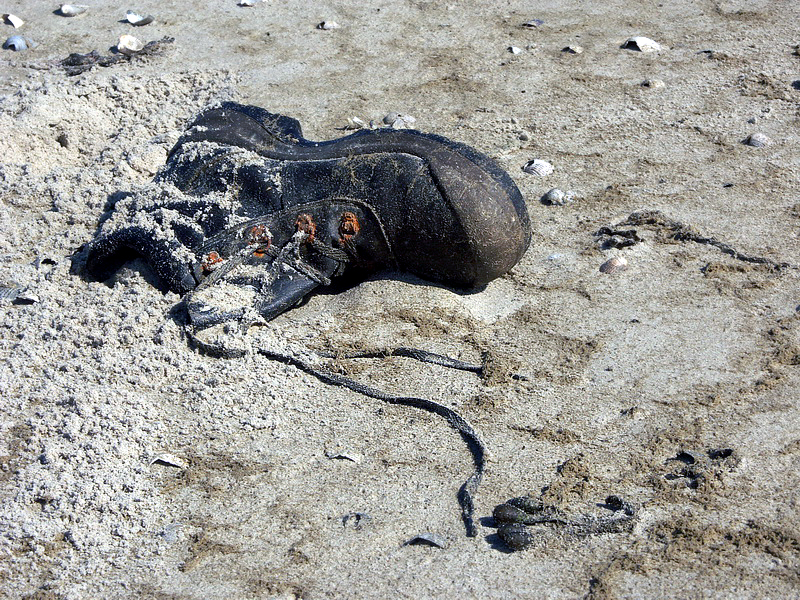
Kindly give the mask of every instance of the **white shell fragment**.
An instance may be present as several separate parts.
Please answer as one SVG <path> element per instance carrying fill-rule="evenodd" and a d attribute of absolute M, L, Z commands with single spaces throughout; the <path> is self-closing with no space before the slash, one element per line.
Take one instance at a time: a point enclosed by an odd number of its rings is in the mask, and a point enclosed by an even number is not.
<path fill-rule="evenodd" d="M 541 199 L 543 204 L 555 206 L 563 206 L 573 201 L 575 196 L 574 191 L 569 191 L 565 192 L 557 188 L 553 188 L 544 194 Z"/>
<path fill-rule="evenodd" d="M 554 167 L 547 161 L 539 159 L 534 159 L 525 164 L 521 169 L 526 173 L 543 177 L 552 174 L 554 171 Z"/>
<path fill-rule="evenodd" d="M 521 24 L 521 27 L 531 29 L 535 29 L 539 27 L 544 24 L 544 21 L 540 19 L 532 19 Z"/>
<path fill-rule="evenodd" d="M 144 16 L 130 10 L 126 11 L 126 18 L 127 22 L 134 26 L 143 26 L 151 23 L 154 21 L 154 17 L 152 15 L 148 15 Z"/>
<path fill-rule="evenodd" d="M 628 261 L 623 257 L 615 257 L 605 262 L 599 267 L 599 271 L 607 274 L 611 274 L 624 271 L 628 268 Z"/>
<path fill-rule="evenodd" d="M 128 34 L 124 34 L 119 37 L 117 45 L 117 50 L 121 53 L 130 56 L 142 50 L 144 45 L 140 40 L 133 36 Z"/>
<path fill-rule="evenodd" d="M 569 45 L 563 48 L 562 47 L 562 52 L 569 54 L 580 54 L 584 51 L 582 47 L 577 45 Z"/>
<path fill-rule="evenodd" d="M 33 45 L 28 39 L 19 35 L 15 35 L 8 38 L 3 44 L 3 49 L 9 49 L 13 51 L 23 51 L 27 49 Z"/>
<path fill-rule="evenodd" d="M 22 26 L 24 22 L 21 18 L 17 16 L 12 14 L 7 13 L 3 15 L 3 19 L 5 23 L 14 27 L 14 28 L 18 28 Z"/>
<path fill-rule="evenodd" d="M 651 39 L 641 36 L 636 36 L 628 39 L 622 44 L 621 48 L 626 49 L 643 52 L 643 53 L 661 51 L 661 45 Z"/>
<path fill-rule="evenodd" d="M 395 112 L 389 112 L 383 119 L 383 123 L 395 129 L 403 129 L 412 128 L 416 122 L 416 118 L 409 115 L 405 115 Z"/>
<path fill-rule="evenodd" d="M 521 53 L 523 52 L 522 48 L 520 48 L 515 46 L 511 46 L 506 50 L 512 54 L 516 55 Z"/>
<path fill-rule="evenodd" d="M 369 128 L 369 124 L 365 121 L 358 117 L 354 116 L 349 118 L 348 119 L 348 123 L 344 128 L 350 130 L 364 129 Z"/>
<path fill-rule="evenodd" d="M 643 81 L 641 85 L 644 87 L 648 87 L 654 89 L 666 87 L 664 81 L 657 79 L 648 79 Z"/>
<path fill-rule="evenodd" d="M 68 17 L 75 17 L 85 13 L 88 8 L 88 5 L 66 4 L 62 4 L 58 11 L 61 16 Z"/>
<path fill-rule="evenodd" d="M 743 142 L 747 145 L 758 148 L 766 147 L 772 143 L 771 139 L 763 133 L 758 132 L 748 135 Z"/>
<path fill-rule="evenodd" d="M 162 453 L 152 457 L 149 462 L 150 465 L 158 464 L 183 469 L 187 468 L 188 464 L 182 459 L 170 453 Z"/>
<path fill-rule="evenodd" d="M 243 7 L 252 7 L 261 0 L 240 0 L 237 4 L 238 6 Z"/>
<path fill-rule="evenodd" d="M 335 21 L 322 21 L 315 27 L 320 30 L 331 30 L 336 29 L 340 27 Z"/>

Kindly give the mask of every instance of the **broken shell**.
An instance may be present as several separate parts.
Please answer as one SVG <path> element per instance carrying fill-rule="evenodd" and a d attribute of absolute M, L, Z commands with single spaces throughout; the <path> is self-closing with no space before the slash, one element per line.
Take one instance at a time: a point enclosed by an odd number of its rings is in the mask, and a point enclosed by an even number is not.
<path fill-rule="evenodd" d="M 573 45 L 569 45 L 563 48 L 562 47 L 562 52 L 570 54 L 579 54 L 583 53 L 583 48 L 580 46 Z"/>
<path fill-rule="evenodd" d="M 161 453 L 151 458 L 149 465 L 159 464 L 164 466 L 168 466 L 181 469 L 187 468 L 187 463 L 182 459 L 170 453 Z"/>
<path fill-rule="evenodd" d="M 640 36 L 636 36 L 628 39 L 622 44 L 621 48 L 626 49 L 643 52 L 643 53 L 659 51 L 661 47 L 658 43 L 651 39 Z"/>
<path fill-rule="evenodd" d="M 27 290 L 22 290 L 17 296 L 14 300 L 14 304 L 18 304 L 29 305 L 38 303 L 40 301 L 39 296 Z"/>
<path fill-rule="evenodd" d="M 508 52 L 515 55 L 518 54 L 522 53 L 524 51 L 520 48 L 515 46 L 511 46 L 507 48 Z"/>
<path fill-rule="evenodd" d="M 10 37 L 5 41 L 3 45 L 3 49 L 9 49 L 13 51 L 21 51 L 29 49 L 29 40 L 19 35 L 15 35 Z"/>
<path fill-rule="evenodd" d="M 22 288 L 17 286 L 0 286 L 0 300 L 14 301 L 18 296 L 22 290 Z"/>
<path fill-rule="evenodd" d="M 628 268 L 628 264 L 627 260 L 623 257 L 614 257 L 602 264 L 598 270 L 603 273 L 611 274 L 624 271 Z"/>
<path fill-rule="evenodd" d="M 643 81 L 641 85 L 644 87 L 647 87 L 655 89 L 658 88 L 662 88 L 666 85 L 662 80 L 658 79 L 648 79 Z"/>
<path fill-rule="evenodd" d="M 124 34 L 119 37 L 117 45 L 117 50 L 121 53 L 130 56 L 142 50 L 144 44 L 134 36 L 128 34 Z"/>
<path fill-rule="evenodd" d="M 363 129 L 369 127 L 368 123 L 356 116 L 348 118 L 348 123 L 345 127 L 345 129 L 353 130 L 356 129 Z"/>
<path fill-rule="evenodd" d="M 433 533 L 426 532 L 418 535 L 403 543 L 403 546 L 414 545 L 426 545 L 441 548 L 443 549 L 447 547 L 447 541 L 442 537 Z"/>
<path fill-rule="evenodd" d="M 322 21 L 315 27 L 320 30 L 329 30 L 336 29 L 340 27 L 336 22 L 332 21 Z"/>
<path fill-rule="evenodd" d="M 62 4 L 58 10 L 58 14 L 65 17 L 75 17 L 85 13 L 88 8 L 88 5 L 84 5 Z"/>
<path fill-rule="evenodd" d="M 769 146 L 772 142 L 771 138 L 762 133 L 758 132 L 748 135 L 743 142 L 743 143 L 750 146 L 759 148 Z"/>
<path fill-rule="evenodd" d="M 574 192 L 570 191 L 565 192 L 557 188 L 553 188 L 544 194 L 541 199 L 542 203 L 547 205 L 560 206 L 566 205 L 574 200 Z"/>
<path fill-rule="evenodd" d="M 549 162 L 539 159 L 534 159 L 525 164 L 522 168 L 523 171 L 527 173 L 543 177 L 552 174 L 554 171 L 554 167 Z"/>
<path fill-rule="evenodd" d="M 136 26 L 143 26 L 153 22 L 155 18 L 151 15 L 143 16 L 136 13 L 134 11 L 128 10 L 126 13 L 126 19 L 131 25 Z"/>
<path fill-rule="evenodd" d="M 15 28 L 21 27 L 25 23 L 21 18 L 16 16 L 12 14 L 3 14 L 3 19 L 5 23 L 11 25 Z"/>
<path fill-rule="evenodd" d="M 538 28 L 540 26 L 544 24 L 544 21 L 540 19 L 532 19 L 521 24 L 521 27 L 532 29 Z"/>

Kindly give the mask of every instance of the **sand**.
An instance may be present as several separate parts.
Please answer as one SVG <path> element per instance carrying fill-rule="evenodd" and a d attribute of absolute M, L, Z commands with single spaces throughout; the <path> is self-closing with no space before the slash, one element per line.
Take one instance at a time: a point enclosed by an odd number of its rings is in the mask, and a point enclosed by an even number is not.
<path fill-rule="evenodd" d="M 123 22 L 124 10 L 96 3 L 72 20 L 52 14 L 57 5 L 9 0 L 2 9 L 27 21 L 19 31 L 39 44 L 33 51 L 0 53 L 0 286 L 23 288 L 18 300 L 0 305 L 0 596 L 39 599 L 128 598 L 800 598 L 800 393 L 800 242 L 800 63 L 796 2 L 540 3 L 325 2 L 267 1 L 245 9 L 232 0 L 203 4 L 141 1 L 135 8 L 156 18 L 140 29 Z M 415 127 L 474 145 L 509 171 L 526 198 L 535 234 L 522 263 L 479 293 L 469 295 L 388 272 L 340 293 L 317 295 L 263 327 L 252 328 L 241 344 L 288 352 L 392 393 L 424 396 L 458 410 L 476 426 L 489 450 L 486 476 L 477 496 L 478 538 L 466 538 L 455 496 L 472 463 L 460 437 L 434 415 L 365 398 L 253 353 L 231 361 L 202 356 L 187 344 L 180 296 L 162 291 L 145 261 L 131 261 L 109 282 L 92 281 L 85 275 L 85 248 L 114 201 L 146 188 L 187 122 L 205 106 L 228 98 L 300 119 L 308 139 L 338 138 L 351 117 L 378 121 L 391 110 L 416 117 Z M 532 548 L 512 553 L 497 537 L 491 510 L 509 498 L 532 494 L 574 516 L 608 514 L 604 498 L 617 495 L 638 507 L 631 531 L 586 536 L 558 528 L 535 527 Z M 494 367 L 483 378 L 401 358 L 330 361 L 320 352 L 407 345 Z M 123 32 L 150 41 L 173 37 L 161 53 L 68 77 L 58 62 L 72 52 L 108 54 Z M 636 34 L 655 39 L 662 50 L 646 54 L 619 47 Z M 539 198 L 553 187 L 575 191 L 572 203 L 546 206 Z M 521 170 L 536 157 L 552 163 L 555 173 L 541 178 Z M 445 548 L 403 543 L 426 531 L 444 540 Z M 598 268 L 612 257 L 625 257 L 628 269 L 607 275 Z M 773 141 L 760 149 L 742 141 L 758 131 Z M 316 30 L 322 20 L 338 22 L 338 29 Z"/>

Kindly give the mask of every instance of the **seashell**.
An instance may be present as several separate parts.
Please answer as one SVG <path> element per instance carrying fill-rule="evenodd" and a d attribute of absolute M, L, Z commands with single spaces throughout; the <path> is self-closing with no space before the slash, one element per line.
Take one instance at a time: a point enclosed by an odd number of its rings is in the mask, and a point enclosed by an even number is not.
<path fill-rule="evenodd" d="M 416 123 L 416 118 L 409 115 L 404 115 L 394 112 L 389 112 L 383 119 L 383 123 L 390 126 L 394 129 L 401 129 L 412 128 L 414 123 Z"/>
<path fill-rule="evenodd" d="M 584 51 L 582 47 L 581 46 L 573 45 L 569 45 L 561 49 L 562 52 L 570 54 L 580 54 Z"/>
<path fill-rule="evenodd" d="M 345 127 L 345 129 L 352 130 L 369 128 L 369 124 L 363 120 L 356 116 L 348 118 L 348 123 Z"/>
<path fill-rule="evenodd" d="M 19 35 L 15 35 L 10 37 L 5 41 L 3 45 L 3 49 L 9 49 L 13 51 L 21 51 L 29 49 L 29 40 Z"/>
<path fill-rule="evenodd" d="M 549 162 L 539 159 L 534 159 L 525 164 L 522 168 L 523 171 L 527 173 L 543 177 L 552 174 L 554 171 L 554 167 Z"/>
<path fill-rule="evenodd" d="M 322 21 L 315 27 L 320 30 L 329 30 L 336 29 L 340 27 L 335 21 Z"/>
<path fill-rule="evenodd" d="M 17 16 L 12 14 L 7 13 L 3 15 L 3 19 L 5 23 L 17 28 L 21 27 L 25 23 L 21 18 Z"/>
<path fill-rule="evenodd" d="M 0 301 L 6 300 L 13 302 L 18 296 L 22 290 L 22 288 L 15 286 L 0 286 Z"/>
<path fill-rule="evenodd" d="M 126 13 L 126 19 L 131 25 L 136 26 L 143 26 L 151 23 L 154 21 L 154 17 L 151 15 L 143 16 L 134 12 L 135 11 L 128 10 Z"/>
<path fill-rule="evenodd" d="M 743 142 L 745 144 L 750 146 L 759 148 L 768 146 L 773 142 L 769 137 L 762 133 L 757 132 L 747 136 Z"/>
<path fill-rule="evenodd" d="M 624 271 L 628 268 L 628 261 L 623 257 L 614 257 L 602 264 L 599 269 L 601 273 L 611 274 Z"/>
<path fill-rule="evenodd" d="M 532 544 L 534 540 L 533 536 L 524 525 L 516 523 L 503 523 L 498 529 L 498 536 L 513 550 L 521 550 L 526 548 Z"/>
<path fill-rule="evenodd" d="M 660 44 L 651 39 L 640 36 L 636 36 L 628 39 L 622 44 L 621 48 L 626 49 L 643 52 L 643 53 L 659 51 L 661 48 Z"/>
<path fill-rule="evenodd" d="M 58 14 L 65 17 L 75 17 L 80 15 L 86 12 L 89 7 L 86 5 L 62 4 L 58 10 Z"/>
<path fill-rule="evenodd" d="M 644 87 L 647 87 L 655 89 L 665 87 L 665 83 L 659 79 L 647 79 L 640 84 Z"/>
<path fill-rule="evenodd" d="M 511 46 L 507 48 L 508 52 L 515 55 L 522 53 L 524 51 L 520 48 L 515 46 Z"/>
<path fill-rule="evenodd" d="M 240 0 L 237 4 L 238 6 L 243 7 L 250 7 L 255 6 L 255 4 L 262 0 Z"/>
<path fill-rule="evenodd" d="M 119 38 L 116 48 L 121 53 L 130 56 L 142 50 L 144 45 L 140 40 L 133 36 L 128 34 L 122 34 Z"/>
<path fill-rule="evenodd" d="M 187 463 L 182 459 L 170 453 L 161 453 L 152 458 L 149 463 L 151 466 L 157 464 L 183 469 L 187 468 Z"/>
<path fill-rule="evenodd" d="M 560 206 L 570 203 L 574 200 L 574 192 L 570 191 L 565 192 L 557 188 L 553 188 L 544 194 L 541 199 L 542 203 L 547 205 Z"/>
<path fill-rule="evenodd" d="M 27 290 L 22 290 L 24 291 L 20 291 L 14 300 L 14 304 L 30 305 L 38 303 L 40 301 L 39 296 Z"/>
<path fill-rule="evenodd" d="M 403 546 L 414 545 L 426 545 L 441 548 L 443 549 L 447 547 L 447 542 L 443 537 L 433 533 L 426 532 L 418 535 L 403 543 Z"/>
<path fill-rule="evenodd" d="M 544 24 L 544 21 L 540 19 L 532 19 L 521 24 L 521 28 L 522 27 L 530 29 L 535 29 L 539 27 Z"/>

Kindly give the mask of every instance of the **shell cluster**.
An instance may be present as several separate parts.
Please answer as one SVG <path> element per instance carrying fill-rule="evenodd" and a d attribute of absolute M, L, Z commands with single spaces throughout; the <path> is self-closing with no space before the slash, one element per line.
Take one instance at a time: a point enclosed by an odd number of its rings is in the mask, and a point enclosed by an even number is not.
<path fill-rule="evenodd" d="M 394 129 L 402 129 L 413 128 L 413 126 L 416 122 L 416 118 L 409 115 L 405 115 L 395 112 L 389 112 L 383 119 L 383 123 Z"/>

